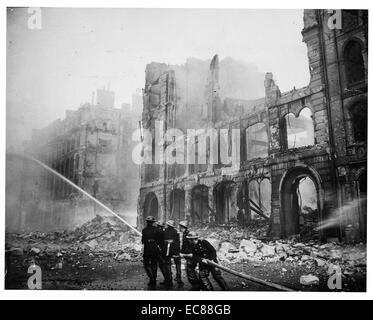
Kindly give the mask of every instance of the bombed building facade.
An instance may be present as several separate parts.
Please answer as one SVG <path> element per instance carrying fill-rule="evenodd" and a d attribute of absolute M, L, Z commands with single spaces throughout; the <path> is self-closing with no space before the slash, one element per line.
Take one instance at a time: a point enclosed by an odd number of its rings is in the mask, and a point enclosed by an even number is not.
<path fill-rule="evenodd" d="M 133 147 L 131 139 L 132 132 L 139 126 L 138 122 L 141 118 L 141 112 L 142 106 L 138 105 L 138 95 L 134 95 L 132 104 L 123 104 L 121 109 L 114 107 L 114 92 L 100 88 L 92 98 L 92 103 L 83 104 L 77 111 L 66 111 L 66 117 L 62 120 L 56 120 L 47 127 L 40 130 L 34 130 L 31 139 L 24 144 L 25 154 L 34 157 L 50 167 L 101 201 L 110 208 L 125 217 L 131 210 L 136 212 L 136 203 L 138 195 L 137 185 L 139 181 L 139 168 L 131 160 L 131 155 L 127 152 Z M 103 210 L 92 201 L 60 178 L 31 161 L 9 153 L 7 160 L 7 230 L 20 231 L 48 231 L 73 229 L 100 214 L 104 214 Z"/>
<path fill-rule="evenodd" d="M 242 77 L 228 74 L 226 61 L 216 56 L 208 63 L 190 59 L 183 66 L 174 66 L 158 63 L 150 63 L 146 69 L 145 87 L 143 91 L 144 107 L 142 121 L 144 130 L 152 132 L 152 145 L 156 151 L 156 121 L 164 121 L 164 133 L 169 128 L 176 128 L 186 134 L 188 129 L 215 129 L 220 133 L 219 152 L 223 138 L 227 143 L 227 153 L 232 157 L 232 130 L 240 130 L 240 161 L 238 169 L 224 163 L 172 164 L 166 163 L 141 164 L 141 186 L 138 204 L 138 225 L 142 225 L 145 218 L 151 214 L 160 220 L 173 219 L 177 221 L 187 219 L 193 224 L 205 224 L 212 221 L 219 225 L 227 225 L 240 219 L 240 214 L 244 212 L 247 222 L 258 218 L 268 221 L 268 234 L 275 237 L 287 237 L 298 235 L 322 240 L 351 237 L 361 240 L 366 240 L 367 144 L 367 71 L 368 61 L 367 12 L 360 10 L 345 10 L 341 12 L 342 28 L 331 27 L 331 22 L 336 16 L 326 10 L 304 10 L 303 40 L 308 50 L 310 82 L 307 87 L 284 92 L 277 86 L 271 73 L 263 74 L 265 96 L 260 99 L 249 100 L 245 94 L 252 89 Z M 185 141 L 187 148 L 193 147 L 198 158 L 198 144 L 202 144 L 197 134 L 192 143 Z M 210 139 L 204 146 L 209 154 Z M 163 151 L 168 146 L 164 142 Z M 157 156 L 153 150 L 153 159 Z"/>

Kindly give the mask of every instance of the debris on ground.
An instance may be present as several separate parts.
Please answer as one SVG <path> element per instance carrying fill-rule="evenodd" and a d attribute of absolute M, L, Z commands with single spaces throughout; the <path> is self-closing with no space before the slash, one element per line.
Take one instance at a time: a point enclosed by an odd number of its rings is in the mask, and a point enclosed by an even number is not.
<path fill-rule="evenodd" d="M 294 265 L 304 267 L 310 270 L 318 269 L 326 274 L 330 267 L 338 265 L 342 270 L 344 276 L 349 276 L 358 273 L 364 276 L 366 275 L 366 244 L 361 243 L 352 245 L 334 242 L 324 244 L 320 244 L 317 240 L 301 241 L 296 237 L 285 240 L 272 240 L 267 238 L 259 237 L 245 229 L 241 229 L 237 227 L 233 227 L 230 229 L 223 229 L 215 228 L 211 230 L 203 229 L 196 230 L 200 235 L 208 240 L 217 250 L 219 260 L 227 265 L 239 263 L 284 262 Z"/>
<path fill-rule="evenodd" d="M 38 248 L 33 248 L 32 247 L 31 252 L 37 255 L 40 254 L 41 250 Z"/>
<path fill-rule="evenodd" d="M 111 217 L 96 216 L 94 219 L 79 227 L 72 231 L 68 231 L 48 233 L 34 232 L 23 234 L 7 234 L 7 245 L 10 246 L 9 254 L 21 256 L 28 252 L 32 255 L 39 255 L 45 253 L 49 254 L 54 252 L 57 258 L 61 258 L 66 255 L 72 257 L 76 255 L 78 251 L 91 251 L 92 257 L 99 256 L 103 253 L 112 255 L 118 261 L 135 261 L 140 259 L 142 247 L 140 237 L 134 234 L 128 227 L 119 225 L 120 222 Z M 54 269 L 62 269 L 61 265 L 57 265 Z"/>
<path fill-rule="evenodd" d="M 318 277 L 311 274 L 307 275 L 305 275 L 301 276 L 300 280 L 300 284 L 306 286 L 319 285 L 319 279 Z"/>
<path fill-rule="evenodd" d="M 340 267 L 342 277 L 352 283 L 366 278 L 366 244 L 346 244 L 335 242 L 322 244 L 316 240 L 301 241 L 297 236 L 286 240 L 278 240 L 265 237 L 263 232 L 254 232 L 250 229 L 234 226 L 221 227 L 193 229 L 214 246 L 221 264 L 243 272 L 244 268 L 250 268 L 259 272 L 263 271 L 262 277 L 271 280 L 271 272 L 284 279 L 293 279 L 301 285 L 311 288 L 316 285 L 317 279 L 324 284 L 328 276 L 329 268 Z M 110 270 L 113 263 L 140 263 L 142 256 L 142 249 L 141 238 L 126 226 L 112 217 L 97 216 L 92 220 L 72 231 L 45 233 L 34 232 L 23 234 L 6 234 L 6 254 L 26 266 L 32 261 L 47 261 L 47 269 L 52 271 L 65 270 L 71 267 L 73 271 L 100 268 L 104 263 Z M 295 275 L 293 270 L 298 270 L 299 274 Z"/>

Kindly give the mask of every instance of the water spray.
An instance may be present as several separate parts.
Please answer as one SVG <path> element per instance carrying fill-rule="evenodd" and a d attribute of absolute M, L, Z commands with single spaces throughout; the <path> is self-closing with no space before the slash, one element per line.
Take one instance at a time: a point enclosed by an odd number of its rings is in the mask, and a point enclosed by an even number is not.
<path fill-rule="evenodd" d="M 37 164 L 45 169 L 50 172 L 54 174 L 80 192 L 85 195 L 96 203 L 100 206 L 105 210 L 113 215 L 126 225 L 138 235 L 141 236 L 142 234 L 137 229 L 132 226 L 125 220 L 120 216 L 90 194 L 62 175 L 47 165 L 31 156 L 22 154 L 14 153 L 9 153 L 7 154 L 22 157 L 31 161 Z M 294 291 L 290 289 L 273 283 L 272 283 L 238 272 L 234 270 L 215 263 L 215 262 L 208 260 L 207 263 L 213 267 L 218 268 L 231 274 L 245 279 L 250 281 L 259 283 L 266 286 L 274 288 L 281 291 Z"/>
<path fill-rule="evenodd" d="M 313 230 L 318 231 L 339 225 L 347 225 L 355 221 L 359 221 L 359 207 L 365 204 L 367 200 L 366 198 L 353 199 L 355 200 L 350 201 L 341 207 L 333 210 L 332 215 L 328 219 L 324 221 L 318 226 Z"/>
<path fill-rule="evenodd" d="M 56 171 L 47 165 L 31 156 L 22 154 L 12 153 L 8 153 L 8 154 L 25 158 L 34 162 L 48 171 L 54 174 L 70 185 L 77 190 L 92 200 L 100 206 L 105 210 L 113 215 L 126 225 L 133 231 L 138 235 L 141 236 L 141 234 L 136 228 L 131 225 L 124 219 L 104 204 L 98 200 L 88 192 L 81 188 L 61 174 Z"/>

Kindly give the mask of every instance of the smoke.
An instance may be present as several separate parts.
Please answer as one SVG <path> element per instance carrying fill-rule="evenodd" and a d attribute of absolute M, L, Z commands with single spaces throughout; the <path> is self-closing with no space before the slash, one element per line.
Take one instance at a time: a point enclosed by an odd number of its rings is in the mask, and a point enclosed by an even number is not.
<path fill-rule="evenodd" d="M 234 59 L 230 57 L 226 57 L 213 65 L 216 70 L 211 71 L 210 66 L 211 60 L 203 60 L 196 58 L 188 58 L 185 64 L 181 65 L 169 65 L 162 63 L 151 63 L 147 65 L 146 72 L 146 86 L 149 86 L 148 98 L 150 107 L 155 108 L 160 102 L 161 83 L 158 81 L 163 72 L 174 69 L 176 81 L 177 111 L 175 123 L 175 127 L 184 131 L 187 129 L 196 129 L 204 127 L 208 111 L 207 106 L 209 95 L 213 92 L 219 96 L 221 103 L 214 106 L 215 111 L 218 115 L 217 122 L 228 116 L 223 110 L 223 102 L 226 98 L 246 100 L 255 100 L 264 96 L 264 87 L 263 83 L 265 74 L 259 71 L 255 64 Z M 215 72 L 213 78 L 211 72 Z"/>
<path fill-rule="evenodd" d="M 264 87 L 263 83 L 265 75 L 263 72 L 260 72 L 255 64 L 246 62 L 247 61 L 236 60 L 230 57 L 228 57 L 221 60 L 220 65 L 220 73 L 219 77 L 220 83 L 220 95 L 222 100 L 228 98 L 248 100 L 252 100 L 264 97 Z"/>
<path fill-rule="evenodd" d="M 38 160 L 16 154 L 7 154 L 6 206 L 6 230 L 13 232 L 38 231 L 45 232 L 74 229 L 79 226 L 92 219 L 97 215 L 113 215 L 126 224 L 130 226 L 135 225 L 132 212 L 122 210 L 120 215 L 113 211 L 116 207 L 115 203 L 103 203 L 62 175 Z M 68 196 L 60 197 L 56 197 L 56 193 L 61 191 L 70 192 Z M 54 188 L 49 189 L 46 182 L 51 178 L 54 179 Z M 132 220 L 130 224 L 122 217 L 131 216 Z"/>

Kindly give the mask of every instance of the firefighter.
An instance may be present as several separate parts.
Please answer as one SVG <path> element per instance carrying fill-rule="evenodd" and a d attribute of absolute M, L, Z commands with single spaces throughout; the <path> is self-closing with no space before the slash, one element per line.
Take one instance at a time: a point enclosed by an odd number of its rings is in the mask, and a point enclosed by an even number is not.
<path fill-rule="evenodd" d="M 180 245 L 180 240 L 179 235 L 175 227 L 175 223 L 172 219 L 166 222 L 166 228 L 163 234 L 163 243 L 162 254 L 164 261 L 164 267 L 166 279 L 164 284 L 169 288 L 173 288 L 172 278 L 171 263 L 172 258 L 176 266 L 176 280 L 178 284 L 179 288 L 183 286 L 181 275 L 181 268 Z"/>
<path fill-rule="evenodd" d="M 167 283 L 168 274 L 167 270 L 167 266 L 163 257 L 163 253 L 161 252 L 159 256 L 159 267 L 162 274 L 164 278 L 164 281 L 160 283 L 163 284 L 163 285 Z M 163 242 L 165 227 L 166 226 L 164 222 L 160 220 L 158 220 L 155 224 L 161 235 L 161 247 L 163 246 Z"/>
<path fill-rule="evenodd" d="M 186 258 L 186 271 L 188 280 L 192 286 L 192 290 L 199 290 L 200 288 L 200 282 L 198 278 L 196 270 L 197 266 L 197 262 L 194 259 L 190 258 Z M 186 238 L 188 236 L 190 232 L 188 228 L 188 221 L 184 220 L 186 221 L 181 221 L 179 224 L 179 228 L 182 235 L 182 239 L 181 252 L 184 255 L 188 255 L 192 253 L 191 245 L 190 240 Z"/>
<path fill-rule="evenodd" d="M 149 288 L 153 290 L 156 288 L 157 270 L 159 262 L 159 258 L 161 253 L 160 247 L 162 238 L 160 233 L 158 229 L 154 224 L 156 220 L 153 216 L 148 216 L 146 219 L 146 226 L 142 232 L 142 242 L 144 246 L 143 255 L 143 262 L 145 270 L 150 280 L 148 284 Z"/>
<path fill-rule="evenodd" d="M 160 232 L 164 232 L 165 228 L 165 224 L 164 222 L 159 220 L 160 221 L 158 221 L 155 223 Z"/>
<path fill-rule="evenodd" d="M 209 274 L 211 273 L 214 279 L 224 291 L 229 290 L 229 289 L 222 275 L 220 270 L 215 267 L 208 264 L 207 259 L 218 263 L 216 251 L 214 247 L 206 240 L 199 239 L 198 233 L 192 232 L 186 237 L 191 240 L 191 249 L 192 253 L 191 257 L 199 264 L 199 277 L 204 289 L 208 291 L 214 290 L 209 278 Z"/>

